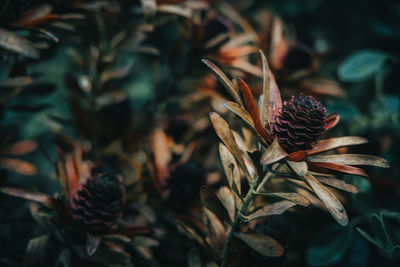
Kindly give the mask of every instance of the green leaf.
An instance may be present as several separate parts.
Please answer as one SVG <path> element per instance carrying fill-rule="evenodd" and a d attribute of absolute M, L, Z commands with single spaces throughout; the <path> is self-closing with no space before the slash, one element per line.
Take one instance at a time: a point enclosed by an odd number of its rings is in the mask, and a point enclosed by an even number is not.
<path fill-rule="evenodd" d="M 351 243 L 354 237 L 354 231 L 348 228 L 343 228 L 336 224 L 331 224 L 315 233 L 314 237 L 311 241 L 311 244 L 307 251 L 306 256 L 307 264 L 311 266 L 327 266 L 335 264 L 339 262 L 343 258 Z"/>
<path fill-rule="evenodd" d="M 347 82 L 358 82 L 364 80 L 373 76 L 380 72 L 382 69 L 386 60 L 389 58 L 389 55 L 382 51 L 376 50 L 364 49 L 366 50 L 360 50 L 355 52 L 346 58 L 340 65 L 338 69 L 338 75 L 341 80 Z"/>

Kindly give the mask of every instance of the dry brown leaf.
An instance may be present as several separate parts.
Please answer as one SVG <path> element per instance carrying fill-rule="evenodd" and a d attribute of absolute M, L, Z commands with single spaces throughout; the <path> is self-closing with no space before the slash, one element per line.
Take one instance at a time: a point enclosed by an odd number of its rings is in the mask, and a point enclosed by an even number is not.
<path fill-rule="evenodd" d="M 225 186 L 222 186 L 217 192 L 217 196 L 227 210 L 230 217 L 231 221 L 233 221 L 235 216 L 236 211 L 235 206 L 235 201 L 234 196 L 229 188 Z"/>
<path fill-rule="evenodd" d="M 288 156 L 288 155 L 281 147 L 276 139 L 272 142 L 272 143 L 266 150 L 263 154 L 261 158 L 260 163 L 265 165 L 269 165 L 281 160 L 282 159 Z"/>
<path fill-rule="evenodd" d="M 297 162 L 287 160 L 286 162 L 287 162 L 290 167 L 297 175 L 301 177 L 305 176 L 308 170 L 307 163 L 305 161 Z"/>
<path fill-rule="evenodd" d="M 219 151 L 221 160 L 225 173 L 227 177 L 228 183 L 231 189 L 235 192 L 233 184 L 235 184 L 236 189 L 238 194 L 241 195 L 241 193 L 240 172 L 235 159 L 231 153 L 226 147 L 226 146 L 221 143 L 219 145 Z"/>
<path fill-rule="evenodd" d="M 0 29 L 0 47 L 2 47 L 10 51 L 15 52 L 34 59 L 38 59 L 39 57 L 39 52 L 35 47 L 33 43 L 26 39 L 21 37 L 14 33 L 1 28 Z"/>
<path fill-rule="evenodd" d="M 274 215 L 279 215 L 283 213 L 288 209 L 296 205 L 297 204 L 292 201 L 284 200 L 269 204 L 268 204 L 262 208 L 259 209 L 253 213 L 248 216 L 244 216 L 245 220 L 249 222 L 261 217 L 269 216 Z"/>
<path fill-rule="evenodd" d="M 342 180 L 337 179 L 333 177 L 321 176 L 314 175 L 317 180 L 322 183 L 338 189 L 352 193 L 358 193 L 358 189 L 354 186 L 350 184 L 348 184 Z"/>
<path fill-rule="evenodd" d="M 33 83 L 34 81 L 32 77 L 26 76 L 18 76 L 20 77 L 15 77 L 9 78 L 5 80 L 0 81 L 0 87 L 17 87 L 29 85 Z"/>
<path fill-rule="evenodd" d="M 3 167 L 23 175 L 32 175 L 36 174 L 36 167 L 32 164 L 28 162 L 13 158 L 0 158 L 0 163 Z"/>
<path fill-rule="evenodd" d="M 314 145 L 312 149 L 306 151 L 308 155 L 310 155 L 317 154 L 322 152 L 340 147 L 354 145 L 364 144 L 368 142 L 366 138 L 354 136 L 348 136 L 344 137 L 332 138 L 319 141 L 318 143 Z"/>
<path fill-rule="evenodd" d="M 44 193 L 37 192 L 33 192 L 28 190 L 18 188 L 10 187 L 0 187 L 0 192 L 13 196 L 18 197 L 29 200 L 38 202 L 50 208 L 54 208 L 54 202 L 53 198 L 48 195 Z"/>
<path fill-rule="evenodd" d="M 202 186 L 200 190 L 200 199 L 204 207 L 205 207 L 212 212 L 217 216 L 223 220 L 229 223 L 231 222 L 231 219 L 229 214 L 227 210 L 223 204 L 217 196 L 215 192 L 208 187 L 206 186 Z"/>
<path fill-rule="evenodd" d="M 368 155 L 356 154 L 337 154 L 333 155 L 320 155 L 310 156 L 306 159 L 312 162 L 326 162 L 339 164 L 350 165 L 367 165 L 380 167 L 385 168 L 389 168 L 389 164 L 388 161 L 380 157 Z"/>
<path fill-rule="evenodd" d="M 14 143 L 11 145 L 2 150 L 2 153 L 6 155 L 11 155 L 13 156 L 26 154 L 33 151 L 37 148 L 37 142 L 36 142 L 32 140 L 24 140 L 26 141 L 22 141 L 15 143 Z"/>
<path fill-rule="evenodd" d="M 243 103 L 240 97 L 239 92 L 237 86 L 236 88 L 227 76 L 213 63 L 206 59 L 203 59 L 202 62 L 208 66 L 216 75 L 220 81 L 224 86 L 228 92 L 232 97 L 237 104 L 243 105 Z"/>
<path fill-rule="evenodd" d="M 253 180 L 249 173 L 245 162 L 242 156 L 242 153 L 237 144 L 227 122 L 215 112 L 211 112 L 210 115 L 211 120 L 214 128 L 217 134 L 238 162 L 247 179 L 251 181 Z"/>
<path fill-rule="evenodd" d="M 276 197 L 284 199 L 292 202 L 298 205 L 304 206 L 306 207 L 310 205 L 310 200 L 309 200 L 304 196 L 300 194 L 296 193 L 257 193 L 257 195 L 259 195 L 269 197 Z"/>
<path fill-rule="evenodd" d="M 267 60 L 262 50 L 259 50 L 261 57 L 263 68 L 263 86 L 262 103 L 260 108 L 261 120 L 262 125 L 267 125 L 265 124 L 268 123 L 269 105 L 270 106 L 269 100 L 270 102 L 270 78 L 269 74 L 270 72 Z"/>
<path fill-rule="evenodd" d="M 348 224 L 348 217 L 346 212 L 343 206 L 340 202 L 334 195 L 334 194 L 321 184 L 312 174 L 308 172 L 303 178 L 307 183 L 311 187 L 315 193 L 324 204 L 328 210 L 334 218 L 340 225 L 345 226 Z"/>
<path fill-rule="evenodd" d="M 254 233 L 239 233 L 239 232 L 234 234 L 235 236 L 243 241 L 250 247 L 257 252 L 264 256 L 269 257 L 279 257 L 283 255 L 284 250 L 282 246 L 274 239 L 268 236 L 262 234 Z"/>

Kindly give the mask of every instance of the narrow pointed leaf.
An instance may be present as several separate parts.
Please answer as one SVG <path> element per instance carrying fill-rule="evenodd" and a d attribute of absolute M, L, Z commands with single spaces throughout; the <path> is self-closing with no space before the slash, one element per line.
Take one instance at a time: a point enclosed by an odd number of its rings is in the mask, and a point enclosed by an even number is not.
<path fill-rule="evenodd" d="M 262 50 L 258 51 L 260 52 L 262 62 L 263 70 L 263 92 L 261 112 L 261 121 L 262 125 L 267 125 L 265 124 L 269 122 L 268 119 L 269 110 L 270 102 L 269 104 L 270 98 L 270 78 L 269 74 L 270 72 L 267 60 Z"/>
<path fill-rule="evenodd" d="M 312 149 L 308 150 L 307 151 L 307 155 L 311 155 L 315 154 L 334 149 L 340 147 L 346 146 L 363 144 L 368 143 L 368 140 L 362 137 L 352 136 L 346 136 L 348 137 L 343 137 L 333 138 L 322 140 L 315 144 Z"/>
<path fill-rule="evenodd" d="M 303 160 L 307 155 L 307 152 L 303 150 L 298 150 L 300 151 L 296 151 L 289 154 L 287 160 L 292 161 L 298 162 Z"/>
<path fill-rule="evenodd" d="M 313 175 L 308 172 L 303 178 L 307 183 L 311 187 L 315 193 L 324 204 L 328 210 L 335 219 L 340 225 L 344 226 L 348 224 L 348 217 L 346 212 L 343 206 L 340 202 L 334 195 L 334 194 L 322 185 Z"/>
<path fill-rule="evenodd" d="M 301 177 L 305 176 L 308 170 L 307 163 L 303 161 L 299 162 L 287 161 L 287 162 L 290 167 L 297 175 Z"/>
<path fill-rule="evenodd" d="M 13 144 L 5 148 L 3 153 L 6 155 L 11 155 L 13 156 L 26 154 L 30 152 L 31 152 L 37 148 L 37 144 L 35 141 L 29 140 L 25 140 L 27 141 L 21 141 Z"/>
<path fill-rule="evenodd" d="M 235 88 L 234 86 L 228 77 L 213 63 L 206 59 L 204 59 L 201 61 L 205 64 L 213 71 L 224 86 L 230 95 L 231 95 L 235 102 L 242 105 L 243 103 L 239 95 L 239 93 Z"/>
<path fill-rule="evenodd" d="M 266 150 L 262 156 L 260 162 L 261 164 L 268 165 L 272 164 L 288 156 L 288 155 L 281 147 L 276 139 L 272 142 L 272 143 Z"/>
<path fill-rule="evenodd" d="M 247 221 L 251 221 L 261 217 L 269 216 L 274 215 L 279 215 L 283 213 L 288 209 L 296 205 L 297 204 L 292 201 L 287 200 L 283 200 L 270 204 L 268 204 L 264 207 L 245 217 L 246 222 Z"/>
<path fill-rule="evenodd" d="M 255 128 L 258 134 L 263 137 L 263 138 L 267 143 L 271 142 L 270 138 L 263 126 L 260 119 L 260 115 L 252 94 L 249 88 L 245 82 L 241 79 L 239 79 L 241 78 L 237 79 L 239 83 L 241 95 L 245 106 L 247 111 L 248 111 L 253 121 L 254 125 Z"/>
<path fill-rule="evenodd" d="M 340 119 L 340 115 L 335 112 L 330 114 L 329 114 L 325 120 L 324 119 L 325 126 L 325 130 L 328 130 L 336 126 Z"/>
<path fill-rule="evenodd" d="M 46 234 L 37 237 L 30 240 L 27 247 L 26 252 L 23 258 L 22 262 L 22 266 L 34 266 L 37 261 L 38 261 L 45 251 L 49 240 L 49 236 L 50 235 Z"/>
<path fill-rule="evenodd" d="M 36 167 L 32 164 L 28 162 L 13 158 L 0 158 L 0 165 L 1 165 L 6 168 L 20 174 L 25 175 L 32 175 L 36 174 Z"/>
<path fill-rule="evenodd" d="M 308 157 L 307 160 L 311 161 L 312 162 L 323 162 L 340 164 L 349 165 L 367 165 L 380 167 L 385 168 L 389 168 L 389 164 L 388 161 L 380 157 L 368 155 L 356 154 L 337 154 L 333 155 L 317 155 Z"/>
<path fill-rule="evenodd" d="M 28 57 L 35 59 L 39 59 L 39 51 L 35 48 L 33 43 L 26 39 L 21 37 L 16 34 L 0 28 L 0 47 L 2 47 L 10 51 L 21 54 Z"/>
<path fill-rule="evenodd" d="M 340 172 L 345 173 L 362 176 L 367 178 L 369 177 L 367 173 L 363 170 L 359 168 L 351 166 L 340 164 L 325 162 L 308 162 L 309 167 L 323 168 L 332 170 Z"/>
<path fill-rule="evenodd" d="M 335 188 L 352 193 L 358 193 L 358 189 L 354 186 L 345 182 L 342 180 L 337 179 L 333 177 L 327 177 L 319 176 L 315 176 L 316 179 L 320 182 L 326 185 L 328 185 Z"/>
<path fill-rule="evenodd" d="M 28 76 L 18 76 L 20 77 L 15 77 L 9 78 L 5 80 L 0 81 L 0 87 L 19 87 L 29 85 L 33 83 L 34 82 L 33 78 L 32 78 Z"/>
<path fill-rule="evenodd" d="M 238 104 L 234 102 L 230 101 L 229 101 L 225 103 L 224 106 L 236 115 L 240 117 L 250 128 L 250 129 L 258 138 L 258 140 L 266 146 L 267 146 L 267 144 L 262 136 L 259 135 L 255 127 L 252 119 L 249 113 L 242 107 Z"/>
<path fill-rule="evenodd" d="M 308 206 L 311 204 L 310 200 L 309 200 L 304 196 L 300 194 L 296 193 L 257 193 L 257 195 L 259 195 L 269 197 L 275 197 L 287 200 L 294 203 L 295 204 L 307 207 Z"/>
<path fill-rule="evenodd" d="M 86 244 L 86 250 L 88 255 L 91 256 L 96 252 L 99 247 L 99 246 L 101 242 L 101 237 L 93 235 L 88 233 L 87 235 Z"/>
<path fill-rule="evenodd" d="M 255 130 L 254 124 L 252 118 L 248 112 L 242 107 L 238 104 L 234 102 L 230 101 L 229 101 L 224 104 L 225 107 L 238 116 L 245 122 Z"/>
<path fill-rule="evenodd" d="M 223 204 L 219 199 L 213 190 L 206 186 L 202 186 L 200 190 L 200 199 L 203 205 L 217 216 L 223 220 L 229 222 L 231 222 L 230 216 L 228 212 Z"/>
<path fill-rule="evenodd" d="M 240 232 L 233 234 L 238 238 L 240 239 L 244 242 L 251 248 L 262 255 L 268 257 L 279 257 L 283 255 L 284 250 L 280 243 L 274 239 L 268 236 L 262 234 L 252 233 L 238 233 Z"/>
<path fill-rule="evenodd" d="M 240 150 L 236 142 L 227 122 L 216 113 L 211 111 L 210 115 L 213 126 L 217 134 L 238 162 L 241 168 L 246 176 L 250 181 L 253 180 L 248 171 Z"/>
<path fill-rule="evenodd" d="M 237 190 L 238 195 L 241 195 L 240 178 L 240 173 L 235 159 L 231 153 L 226 147 L 226 146 L 221 143 L 219 145 L 219 151 L 222 164 L 226 175 L 228 180 L 228 183 L 231 189 L 235 192 Z M 236 187 L 236 190 L 233 189 Z"/>
<path fill-rule="evenodd" d="M 38 202 L 48 207 L 52 208 L 54 207 L 53 202 L 54 204 L 54 201 L 52 197 L 44 193 L 28 191 L 28 190 L 11 187 L 0 187 L 0 192 L 13 196 L 18 197 L 29 200 Z"/>
<path fill-rule="evenodd" d="M 275 120 L 275 116 L 277 115 L 278 111 L 282 106 L 282 101 L 280 92 L 275 80 L 275 79 L 271 71 L 269 69 L 270 85 L 270 95 L 269 102 L 268 115 L 269 123 L 273 123 Z"/>
<path fill-rule="evenodd" d="M 234 219 L 236 210 L 235 205 L 235 201 L 234 196 L 229 188 L 225 186 L 223 186 L 218 190 L 217 195 L 218 198 L 222 203 L 228 212 L 229 216 L 232 222 Z"/>

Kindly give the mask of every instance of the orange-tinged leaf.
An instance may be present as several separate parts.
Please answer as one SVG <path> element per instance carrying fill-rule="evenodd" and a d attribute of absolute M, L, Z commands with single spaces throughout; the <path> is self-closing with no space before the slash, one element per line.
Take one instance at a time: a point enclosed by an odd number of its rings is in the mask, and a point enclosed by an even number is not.
<path fill-rule="evenodd" d="M 290 161 L 298 162 L 302 160 L 307 156 L 307 152 L 303 150 L 298 150 L 300 151 L 293 152 L 289 154 L 287 159 Z"/>
<path fill-rule="evenodd" d="M 236 237 L 240 239 L 244 242 L 251 248 L 262 255 L 268 257 L 279 257 L 283 255 L 284 250 L 280 243 L 274 239 L 268 236 L 262 234 L 256 233 L 242 233 L 238 232 L 234 234 Z"/>
<path fill-rule="evenodd" d="M 41 17 L 19 23 L 19 26 L 31 28 L 35 28 L 61 19 L 61 16 L 56 14 L 50 14 Z"/>
<path fill-rule="evenodd" d="M 282 21 L 279 17 L 275 17 L 272 24 L 272 29 L 270 47 L 269 55 L 271 66 L 276 69 L 280 69 L 282 67 L 283 61 L 284 56 L 287 54 L 289 47 L 288 43 L 284 35 L 284 25 Z"/>
<path fill-rule="evenodd" d="M 215 192 L 208 187 L 206 186 L 202 186 L 200 190 L 200 199 L 203 205 L 217 216 L 223 220 L 229 223 L 231 222 L 230 216 L 227 210 L 221 201 L 220 201 Z"/>
<path fill-rule="evenodd" d="M 19 76 L 17 77 L 12 77 L 5 80 L 0 81 L 0 87 L 17 87 L 29 85 L 33 83 L 34 81 L 32 77 L 26 76 Z"/>
<path fill-rule="evenodd" d="M 227 122 L 216 113 L 211 111 L 210 116 L 211 120 L 214 128 L 217 134 L 235 158 L 239 164 L 246 177 L 249 181 L 253 181 L 253 177 L 251 177 L 249 173 L 245 162 L 242 156 L 242 153 L 236 142 Z"/>
<path fill-rule="evenodd" d="M 13 144 L 5 148 L 2 152 L 6 155 L 11 155 L 15 156 L 18 155 L 22 155 L 31 152 L 37 148 L 37 144 L 35 141 L 31 140 L 27 140 L 25 141 L 21 141 Z"/>
<path fill-rule="evenodd" d="M 341 164 L 348 165 L 367 165 L 385 168 L 389 168 L 389 164 L 388 161 L 380 157 L 368 155 L 356 154 L 336 154 L 332 155 L 320 155 L 310 156 L 306 159 L 311 162 L 321 162 Z"/>
<path fill-rule="evenodd" d="M 262 208 L 259 209 L 253 213 L 248 216 L 244 216 L 245 220 L 249 222 L 259 218 L 262 217 L 274 215 L 279 215 L 283 213 L 288 209 L 296 205 L 297 204 L 292 201 L 286 200 L 280 200 L 282 201 L 275 202 L 271 204 L 268 204 Z"/>
<path fill-rule="evenodd" d="M 369 141 L 365 138 L 356 136 L 348 136 L 344 137 L 332 138 L 319 141 L 318 143 L 314 145 L 312 149 L 306 151 L 308 156 L 309 155 L 317 154 L 319 153 L 330 150 L 340 147 L 354 145 L 364 144 L 368 142 Z"/>
<path fill-rule="evenodd" d="M 36 167 L 32 164 L 28 162 L 17 159 L 11 158 L 0 158 L 0 163 L 3 167 L 23 175 L 32 175 L 36 174 Z"/>
<path fill-rule="evenodd" d="M 162 188 L 165 184 L 165 179 L 169 176 L 168 165 L 171 156 L 169 150 L 167 136 L 162 128 L 156 128 L 153 132 L 151 138 L 152 150 L 153 148 L 154 161 L 156 172 L 156 185 L 160 193 L 162 192 Z"/>
<path fill-rule="evenodd" d="M 208 60 L 207 59 L 203 59 L 202 62 L 208 66 L 216 75 L 220 81 L 224 86 L 228 92 L 232 97 L 235 102 L 242 105 L 243 104 L 238 91 L 235 88 L 233 84 L 229 78 L 214 64 Z"/>
<path fill-rule="evenodd" d="M 263 137 L 263 138 L 268 144 L 272 142 L 271 138 L 269 136 L 264 128 L 261 123 L 260 116 L 257 106 L 255 102 L 252 94 L 249 88 L 245 82 L 241 79 L 239 77 L 238 82 L 239 82 L 241 95 L 245 106 L 253 121 L 255 129 L 256 129 L 257 133 Z"/>
<path fill-rule="evenodd" d="M 343 206 L 340 202 L 334 195 L 334 194 L 321 184 L 312 174 L 308 172 L 303 178 L 323 203 L 334 218 L 340 225 L 344 226 L 348 224 L 348 217 L 346 212 Z"/>
<path fill-rule="evenodd" d="M 342 88 L 341 88 L 337 82 L 327 79 L 316 78 L 312 78 L 310 79 L 306 79 L 301 82 L 299 86 L 301 91 L 303 91 L 307 94 L 326 96 L 328 96 L 341 97 L 345 95 L 345 93 Z"/>
<path fill-rule="evenodd" d="M 250 128 L 250 129 L 257 137 L 260 142 L 266 146 L 267 146 L 267 144 L 262 136 L 258 134 L 257 130 L 255 129 L 253 121 L 250 115 L 243 107 L 236 103 L 231 101 L 228 101 L 223 105 L 236 115 L 240 117 Z"/>
<path fill-rule="evenodd" d="M 29 200 L 38 202 L 50 208 L 54 208 L 54 199 L 50 196 L 44 193 L 36 192 L 29 191 L 29 190 L 12 187 L 0 187 L 0 192 L 13 196 Z"/>
<path fill-rule="evenodd" d="M 260 163 L 265 165 L 269 165 L 281 160 L 282 159 L 288 156 L 288 155 L 281 147 L 276 139 L 272 142 L 272 143 L 266 150 L 263 154 L 261 158 Z"/>
<path fill-rule="evenodd" d="M 329 114 L 325 120 L 324 119 L 325 126 L 325 130 L 328 130 L 334 127 L 338 123 L 340 119 L 340 115 L 335 112 L 330 114 Z"/>
<path fill-rule="evenodd" d="M 359 168 L 351 166 L 340 164 L 325 162 L 308 162 L 308 165 L 311 167 L 323 168 L 341 172 L 344 173 L 362 176 L 367 178 L 369 177 L 367 173 L 363 170 Z"/>

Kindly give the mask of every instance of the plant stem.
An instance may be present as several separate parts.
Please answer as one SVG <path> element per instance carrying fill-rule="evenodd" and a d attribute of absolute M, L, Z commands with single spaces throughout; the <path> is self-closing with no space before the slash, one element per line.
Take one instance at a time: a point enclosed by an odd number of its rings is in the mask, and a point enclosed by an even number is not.
<path fill-rule="evenodd" d="M 259 185 L 265 176 L 266 175 L 259 175 L 252 185 L 251 186 L 243 202 L 239 212 L 237 213 L 229 231 L 227 237 L 223 250 L 222 255 L 221 267 L 226 267 L 228 263 L 228 258 L 230 249 L 234 234 L 238 229 L 242 221 L 242 214 L 247 214 L 250 205 L 254 199 L 256 195 L 257 194 L 254 194 Z"/>

